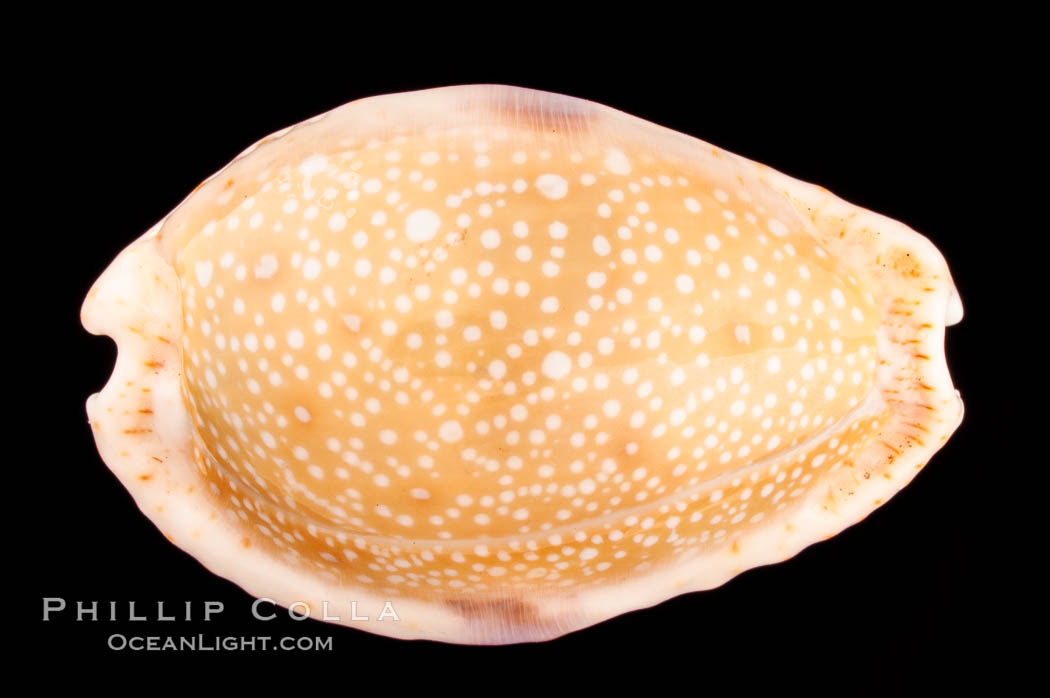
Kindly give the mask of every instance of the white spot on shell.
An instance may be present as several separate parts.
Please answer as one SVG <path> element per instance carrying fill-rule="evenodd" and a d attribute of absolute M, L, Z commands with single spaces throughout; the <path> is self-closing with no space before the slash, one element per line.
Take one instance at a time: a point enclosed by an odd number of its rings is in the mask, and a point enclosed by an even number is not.
<path fill-rule="evenodd" d="M 356 332 L 360 332 L 361 322 L 361 316 L 353 314 L 346 314 L 342 316 L 342 320 L 351 331 Z"/>
<path fill-rule="evenodd" d="M 213 269 L 213 265 L 211 261 L 200 261 L 195 264 L 195 271 L 198 284 L 202 287 L 208 286 L 212 277 Z"/>
<path fill-rule="evenodd" d="M 555 380 L 558 380 L 566 376 L 571 370 L 572 361 L 568 355 L 560 351 L 552 351 L 543 360 L 541 369 L 544 375 Z"/>
<path fill-rule="evenodd" d="M 501 240 L 500 233 L 494 229 L 488 229 L 483 231 L 480 238 L 482 246 L 487 249 L 495 249 L 499 247 Z"/>
<path fill-rule="evenodd" d="M 300 172 L 305 176 L 309 177 L 321 173 L 326 169 L 328 162 L 327 157 L 323 155 L 315 155 L 308 158 L 302 162 L 299 168 Z"/>
<path fill-rule="evenodd" d="M 273 277 L 276 273 L 278 268 L 278 264 L 276 256 L 272 254 L 266 254 L 261 257 L 254 268 L 254 276 L 259 279 L 268 279 Z"/>
<path fill-rule="evenodd" d="M 606 156 L 604 162 L 605 166 L 612 174 L 621 175 L 628 175 L 631 171 L 631 165 L 626 155 L 620 150 L 616 148 L 609 148 L 606 152 Z"/>
<path fill-rule="evenodd" d="M 406 219 L 406 232 L 407 236 L 412 242 L 419 243 L 427 242 L 435 237 L 440 226 L 440 219 L 438 215 L 429 209 L 419 209 L 408 215 Z"/>
<path fill-rule="evenodd" d="M 538 177 L 535 184 L 540 193 L 547 198 L 554 200 L 562 199 L 566 196 L 568 189 L 568 181 L 559 175 L 553 174 L 543 174 Z"/>
<path fill-rule="evenodd" d="M 606 256 L 610 254 L 611 250 L 611 246 L 607 238 L 602 235 L 596 235 L 593 240 L 592 243 L 593 248 L 596 253 L 601 256 Z"/>
<path fill-rule="evenodd" d="M 309 280 L 313 280 L 319 277 L 321 270 L 321 264 L 316 258 L 310 258 L 305 261 L 302 268 L 303 277 Z"/>
<path fill-rule="evenodd" d="M 329 229 L 333 232 L 339 232 L 345 229 L 347 221 L 346 216 L 339 212 L 337 212 L 329 217 L 328 224 Z"/>
<path fill-rule="evenodd" d="M 463 431 L 459 422 L 454 420 L 450 420 L 443 423 L 439 428 L 439 435 L 442 440 L 451 443 L 455 443 L 462 439 L 463 435 Z"/>

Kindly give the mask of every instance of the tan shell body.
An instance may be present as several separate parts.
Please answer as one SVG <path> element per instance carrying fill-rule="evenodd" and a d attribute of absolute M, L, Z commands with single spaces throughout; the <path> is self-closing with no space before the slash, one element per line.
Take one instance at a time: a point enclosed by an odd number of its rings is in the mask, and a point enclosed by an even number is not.
<path fill-rule="evenodd" d="M 382 634 L 457 642 L 502 643 L 549 638 L 687 591 L 710 588 L 751 567 L 781 560 L 857 521 L 905 485 L 957 426 L 963 410 L 943 362 L 943 328 L 962 315 L 944 260 L 926 239 L 902 225 L 716 147 L 589 102 L 514 87 L 464 86 L 357 101 L 263 140 L 206 182 L 153 229 L 126 249 L 93 287 L 82 312 L 87 329 L 115 337 L 120 353 L 112 380 L 87 406 L 100 451 L 146 512 L 174 542 L 254 595 L 307 605 L 315 616 L 349 601 L 378 610 L 390 601 L 398 618 L 352 624 Z"/>

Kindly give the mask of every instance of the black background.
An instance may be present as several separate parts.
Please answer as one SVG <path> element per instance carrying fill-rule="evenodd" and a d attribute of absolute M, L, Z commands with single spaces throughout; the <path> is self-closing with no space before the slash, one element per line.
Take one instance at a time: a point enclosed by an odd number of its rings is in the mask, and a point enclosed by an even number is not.
<path fill-rule="evenodd" d="M 497 671 L 535 671 L 570 660 L 595 673 L 721 672 L 742 677 L 781 671 L 823 678 L 842 671 L 891 680 L 903 669 L 949 671 L 963 676 L 981 669 L 1001 637 L 989 629 L 1005 599 L 988 585 L 1003 572 L 993 515 L 980 507 L 990 494 L 985 470 L 996 452 L 986 353 L 998 310 L 988 228 L 983 142 L 999 104 L 999 76 L 1014 69 L 991 61 L 993 50 L 973 41 L 932 45 L 926 38 L 889 34 L 879 40 L 858 39 L 847 52 L 838 38 L 804 50 L 792 40 L 764 48 L 747 35 L 712 49 L 703 31 L 664 43 L 652 35 L 645 46 L 619 39 L 589 47 L 573 33 L 536 41 L 465 38 L 393 51 L 390 37 L 355 37 L 353 45 L 318 57 L 306 49 L 291 50 L 272 36 L 234 49 L 220 35 L 122 44 L 95 36 L 66 37 L 50 45 L 62 68 L 40 72 L 31 118 L 44 128 L 51 175 L 38 186 L 49 225 L 29 239 L 43 245 L 49 277 L 34 263 L 12 271 L 32 293 L 21 299 L 45 322 L 27 358 L 48 368 L 49 381 L 23 393 L 30 399 L 23 499 L 31 503 L 30 550 L 23 559 L 31 587 L 16 604 L 29 629 L 28 650 L 59 666 L 75 660 L 161 661 L 183 665 L 219 656 L 115 652 L 105 647 L 111 633 L 333 636 L 335 657 L 276 652 L 261 658 L 271 666 L 293 662 L 360 672 L 470 671 L 475 678 Z M 111 340 L 90 336 L 79 326 L 79 306 L 90 285 L 119 251 L 173 208 L 188 192 L 254 141 L 281 128 L 360 97 L 436 86 L 496 81 L 588 98 L 698 137 L 802 179 L 823 185 L 847 200 L 895 218 L 928 236 L 946 256 L 962 296 L 967 317 L 947 334 L 948 363 L 968 409 L 963 426 L 909 486 L 859 524 L 781 564 L 749 571 L 719 589 L 677 598 L 550 642 L 505 648 L 477 648 L 398 641 L 322 622 L 253 621 L 249 596 L 164 540 L 97 456 L 86 420 L 83 400 L 104 385 L 116 354 Z M 69 611 L 47 624 L 40 621 L 44 596 L 125 604 L 133 600 L 153 616 L 157 600 L 178 608 L 190 600 L 198 617 L 204 600 L 222 600 L 227 610 L 213 622 L 74 622 Z M 633 664 L 641 654 L 661 661 Z"/>

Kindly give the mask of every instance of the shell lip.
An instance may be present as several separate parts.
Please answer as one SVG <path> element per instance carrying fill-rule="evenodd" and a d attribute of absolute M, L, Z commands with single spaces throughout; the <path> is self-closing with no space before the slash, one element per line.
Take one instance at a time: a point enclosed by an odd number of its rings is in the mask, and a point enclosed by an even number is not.
<path fill-rule="evenodd" d="M 963 320 L 964 316 L 964 309 L 960 294 L 953 283 L 947 306 L 945 322 L 947 326 L 952 326 L 957 324 Z"/>

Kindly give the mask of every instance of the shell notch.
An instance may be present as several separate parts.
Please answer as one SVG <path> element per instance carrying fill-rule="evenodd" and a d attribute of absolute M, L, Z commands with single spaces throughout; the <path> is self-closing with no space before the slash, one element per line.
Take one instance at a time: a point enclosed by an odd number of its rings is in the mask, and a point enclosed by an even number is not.
<path fill-rule="evenodd" d="M 262 140 L 200 186 L 178 208 L 122 252 L 91 289 L 81 314 L 86 329 L 118 341 L 117 367 L 104 390 L 88 399 L 89 418 L 101 455 L 164 534 L 211 569 L 258 596 L 308 604 L 313 616 L 355 600 L 361 609 L 392 603 L 398 616 L 349 625 L 397 637 L 468 643 L 506 643 L 551 638 L 681 593 L 714 587 L 748 568 L 779 561 L 859 520 L 904 486 L 954 431 L 963 413 L 942 353 L 945 325 L 961 319 L 961 306 L 942 256 L 925 238 L 899 223 L 714 146 L 591 102 L 518 88 L 483 84 L 361 99 Z"/>

